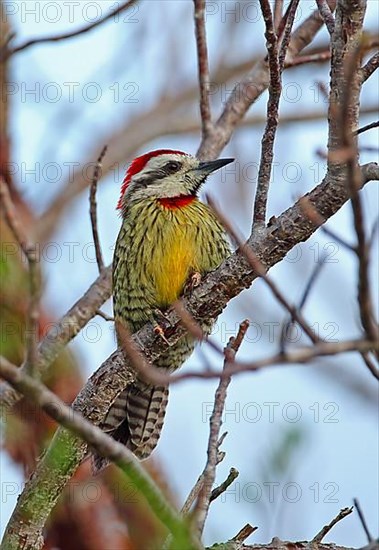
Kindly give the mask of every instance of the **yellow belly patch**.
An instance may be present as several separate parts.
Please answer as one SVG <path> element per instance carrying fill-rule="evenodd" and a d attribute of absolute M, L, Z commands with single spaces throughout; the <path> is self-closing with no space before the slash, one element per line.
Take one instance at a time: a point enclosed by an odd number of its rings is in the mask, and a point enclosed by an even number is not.
<path fill-rule="evenodd" d="M 158 300 L 162 307 L 166 307 L 178 299 L 189 277 L 194 271 L 198 271 L 195 248 L 187 232 L 179 230 L 175 232 L 175 235 L 169 235 L 164 245 L 158 245 L 154 251 L 154 257 L 151 262 L 152 275 L 156 287 Z"/>

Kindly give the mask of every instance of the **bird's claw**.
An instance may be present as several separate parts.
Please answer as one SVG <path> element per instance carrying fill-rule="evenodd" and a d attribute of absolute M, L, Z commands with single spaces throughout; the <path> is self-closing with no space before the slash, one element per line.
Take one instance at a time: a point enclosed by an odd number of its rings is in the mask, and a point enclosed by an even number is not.
<path fill-rule="evenodd" d="M 164 331 L 164 329 L 158 324 L 154 326 L 154 333 L 160 336 L 163 341 L 167 344 L 170 345 L 170 343 L 165 336 Z"/>
<path fill-rule="evenodd" d="M 185 286 L 184 293 L 190 293 L 200 284 L 202 277 L 200 273 L 198 272 L 193 272 L 195 273 L 191 274 L 187 281 Z"/>
<path fill-rule="evenodd" d="M 153 329 L 155 334 L 159 335 L 162 340 L 167 344 L 170 345 L 170 343 L 167 339 L 165 335 L 164 326 L 167 321 L 167 319 L 163 313 L 158 309 L 156 309 L 153 313 Z"/>

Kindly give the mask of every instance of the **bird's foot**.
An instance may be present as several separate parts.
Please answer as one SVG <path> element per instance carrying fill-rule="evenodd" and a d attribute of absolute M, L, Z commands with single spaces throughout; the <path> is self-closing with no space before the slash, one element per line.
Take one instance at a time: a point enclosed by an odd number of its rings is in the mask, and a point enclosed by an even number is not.
<path fill-rule="evenodd" d="M 164 342 L 168 344 L 169 345 L 171 345 L 169 341 L 167 339 L 165 335 L 165 331 L 164 327 L 168 321 L 166 317 L 161 310 L 157 309 L 156 308 L 153 312 L 153 317 L 152 321 L 154 333 L 160 336 Z"/>
<path fill-rule="evenodd" d="M 191 294 L 194 289 L 200 284 L 202 277 L 200 273 L 198 272 L 193 272 L 195 273 L 191 274 L 186 283 L 184 289 L 184 294 Z"/>

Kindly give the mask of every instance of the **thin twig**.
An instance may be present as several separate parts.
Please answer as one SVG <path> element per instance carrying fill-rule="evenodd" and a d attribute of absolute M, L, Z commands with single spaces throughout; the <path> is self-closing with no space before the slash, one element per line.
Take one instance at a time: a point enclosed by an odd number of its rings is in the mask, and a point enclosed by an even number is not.
<path fill-rule="evenodd" d="M 253 533 L 258 529 L 258 527 L 254 527 L 249 524 L 247 524 L 230 540 L 241 544 L 242 543 Z"/>
<path fill-rule="evenodd" d="M 101 310 L 99 308 L 96 312 L 97 315 L 101 317 L 106 321 L 109 322 L 113 322 L 115 321 L 114 317 L 110 316 Z"/>
<path fill-rule="evenodd" d="M 346 84 L 341 106 L 337 113 L 340 130 L 341 149 L 347 151 L 347 184 L 350 195 L 350 201 L 353 213 L 354 225 L 357 238 L 357 253 L 359 262 L 358 277 L 358 301 L 362 325 L 369 339 L 374 340 L 379 337 L 379 330 L 374 317 L 374 311 L 369 280 L 369 249 L 366 239 L 364 224 L 364 216 L 361 198 L 359 192 L 362 177 L 358 164 L 357 140 L 350 130 L 353 122 L 351 118 L 352 106 L 354 95 L 352 91 L 359 83 L 358 67 L 361 52 L 359 47 L 345 59 Z"/>
<path fill-rule="evenodd" d="M 104 263 L 101 248 L 98 231 L 97 216 L 97 207 L 96 198 L 97 186 L 101 173 L 102 161 L 106 153 L 107 149 L 107 145 L 105 145 L 102 150 L 95 165 L 93 177 L 90 188 L 90 194 L 89 198 L 90 204 L 90 214 L 92 231 L 97 263 L 100 275 L 104 269 Z"/>
<path fill-rule="evenodd" d="M 287 299 L 274 282 L 267 274 L 267 269 L 249 245 L 237 233 L 223 214 L 215 204 L 211 197 L 208 197 L 209 204 L 212 208 L 226 231 L 239 247 L 238 251 L 244 255 L 251 266 L 258 275 L 265 282 L 281 305 L 290 313 L 292 319 L 294 319 L 304 331 L 313 343 L 320 341 L 320 339 L 314 332 L 306 321 L 296 307 L 290 304 Z"/>
<path fill-rule="evenodd" d="M 378 69 L 379 65 L 379 52 L 378 52 L 373 55 L 361 69 L 360 71 L 362 83 L 368 80 L 369 77 Z"/>
<path fill-rule="evenodd" d="M 101 25 L 121 12 L 130 7 L 138 1 L 136 0 L 128 0 L 120 5 L 108 14 L 96 21 L 88 25 L 86 25 L 75 31 L 44 37 L 31 39 L 11 49 L 4 49 L 0 54 L 0 60 L 2 61 L 17 53 L 35 45 L 60 41 L 72 38 L 84 34 Z"/>
<path fill-rule="evenodd" d="M 6 182 L 1 177 L 0 182 L 0 195 L 2 207 L 7 223 L 26 258 L 28 263 L 29 295 L 29 301 L 27 313 L 26 344 L 26 360 L 27 370 L 33 377 L 37 375 L 38 346 L 39 336 L 39 312 L 41 288 L 40 260 L 36 245 L 30 241 L 21 224 L 14 205 Z"/>
<path fill-rule="evenodd" d="M 94 425 L 68 406 L 46 387 L 21 371 L 4 358 L 0 356 L 0 375 L 11 384 L 30 401 L 42 409 L 52 418 L 67 429 L 85 441 L 101 455 L 109 459 L 126 473 L 128 477 L 143 494 L 156 516 L 171 532 L 174 540 L 186 540 L 190 545 L 192 538 L 189 529 L 169 503 L 165 499 L 162 492 L 142 467 L 131 451 L 124 446 L 107 435 L 98 427 Z"/>
<path fill-rule="evenodd" d="M 379 380 L 379 369 L 375 366 L 370 357 L 368 352 L 362 352 L 361 355 L 364 362 L 370 373 L 374 376 L 376 380 Z"/>
<path fill-rule="evenodd" d="M 359 502 L 357 498 L 354 498 L 353 501 L 354 506 L 357 512 L 363 528 L 367 537 L 369 543 L 370 543 L 374 540 L 370 532 L 365 518 Z"/>
<path fill-rule="evenodd" d="M 325 226 L 326 221 L 316 209 L 307 196 L 305 196 L 300 199 L 299 203 L 303 211 L 312 223 L 317 227 L 321 229 L 321 231 L 345 248 L 350 251 L 356 253 L 356 248 L 343 239 L 333 231 L 326 227 Z"/>
<path fill-rule="evenodd" d="M 273 157 L 273 149 L 276 130 L 278 123 L 278 110 L 281 91 L 281 86 L 278 39 L 275 32 L 270 4 L 268 0 L 260 0 L 261 9 L 264 19 L 266 27 L 265 33 L 270 75 L 269 94 L 269 99 L 267 105 L 267 121 L 261 144 L 261 158 L 259 170 L 254 206 L 253 221 L 254 219 L 253 228 L 263 228 L 265 224 L 267 201 Z"/>
<path fill-rule="evenodd" d="M 327 2 L 327 0 L 316 0 L 319 11 L 322 18 L 327 28 L 330 35 L 334 33 L 335 26 L 335 22 L 333 14 Z"/>
<path fill-rule="evenodd" d="M 213 127 L 211 117 L 211 111 L 209 95 L 210 91 L 210 82 L 208 58 L 205 17 L 205 0 L 194 0 L 194 11 L 195 31 L 197 51 L 198 71 L 200 94 L 200 109 L 202 129 L 202 138 L 205 139 L 209 134 Z"/>
<path fill-rule="evenodd" d="M 239 471 L 234 468 L 231 468 L 228 476 L 223 483 L 222 482 L 219 486 L 212 490 L 210 497 L 210 502 L 214 501 L 215 500 L 222 494 L 223 494 L 239 475 Z"/>
<path fill-rule="evenodd" d="M 358 135 L 363 133 L 371 129 L 379 127 L 379 121 L 376 121 L 360 128 L 354 132 L 354 135 Z"/>
<path fill-rule="evenodd" d="M 279 57 L 280 77 L 281 78 L 285 63 L 285 60 L 289 44 L 292 30 L 296 14 L 300 0 L 291 0 L 288 6 L 284 17 L 282 22 L 284 25 L 278 33 L 278 39 L 280 47 L 279 53 Z"/>
<path fill-rule="evenodd" d="M 217 456 L 219 435 L 222 423 L 222 415 L 227 394 L 227 389 L 231 380 L 230 376 L 220 379 L 218 387 L 216 391 L 213 411 L 210 420 L 210 432 L 207 453 L 207 461 L 204 470 L 204 484 L 195 508 L 195 514 L 197 525 L 200 535 L 203 531 L 206 519 L 208 514 L 212 489 L 216 474 Z M 230 339 L 225 351 L 224 369 L 233 362 L 249 326 L 249 322 L 246 320 L 241 323 L 237 336 Z"/>
<path fill-rule="evenodd" d="M 270 74 L 269 95 L 267 106 L 267 121 L 261 144 L 261 157 L 254 205 L 253 222 L 253 231 L 262 229 L 265 225 L 268 195 L 273 158 L 274 143 L 278 124 L 278 115 L 279 105 L 282 87 L 281 77 L 295 14 L 298 6 L 299 0 L 292 0 L 286 13 L 284 27 L 282 35 L 281 46 L 279 51 L 279 40 L 276 34 L 269 0 L 260 0 L 261 9 L 264 19 L 266 28 L 265 33 L 268 56 L 268 61 Z"/>
<path fill-rule="evenodd" d="M 337 355 L 350 352 L 358 352 L 379 351 L 379 342 L 373 342 L 366 340 L 347 340 L 340 342 L 321 342 L 312 346 L 304 346 L 284 353 L 280 352 L 272 355 L 264 359 L 246 363 L 236 362 L 222 372 L 214 370 L 210 371 L 191 372 L 168 375 L 161 374 L 153 375 L 152 379 L 158 384 L 172 384 L 189 379 L 208 379 L 228 377 L 247 372 L 254 372 L 265 368 L 285 365 L 310 364 L 312 360 L 318 358 Z"/>
<path fill-rule="evenodd" d="M 319 63 L 330 60 L 331 56 L 331 51 L 323 51 L 325 52 L 320 52 L 312 54 L 302 55 L 285 62 L 285 68 L 300 66 L 298 65 L 303 65 L 309 63 Z"/>
<path fill-rule="evenodd" d="M 284 0 L 275 0 L 274 9 L 274 13 L 273 17 L 274 27 L 275 31 L 278 31 L 283 15 L 283 8 Z"/>
<path fill-rule="evenodd" d="M 325 264 L 325 257 L 322 257 L 320 262 L 319 260 L 313 270 L 306 285 L 299 303 L 297 307 L 297 311 L 301 312 L 304 307 L 307 300 L 313 287 Z M 291 334 L 291 330 L 295 322 L 292 316 L 288 321 L 284 323 L 282 328 L 280 342 L 280 350 L 283 354 L 285 347 L 286 339 L 289 340 L 289 334 Z"/>
<path fill-rule="evenodd" d="M 353 507 L 347 508 L 348 507 L 345 508 L 340 510 L 340 511 L 336 517 L 328 524 L 323 527 L 317 535 L 313 538 L 311 542 L 314 543 L 320 543 L 325 536 L 330 532 L 334 525 L 335 525 L 340 521 L 353 512 Z"/>
<path fill-rule="evenodd" d="M 167 374 L 158 369 L 146 359 L 142 352 L 146 353 L 146 349 L 138 347 L 127 328 L 119 323 L 117 328 L 117 332 L 120 339 L 123 352 L 128 356 L 135 370 L 142 378 L 155 385 L 167 385 L 188 379 L 199 378 L 217 378 L 222 379 L 240 373 L 250 371 L 256 371 L 267 367 L 288 364 L 302 364 L 311 362 L 314 358 L 356 351 L 360 353 L 379 350 L 379 342 L 359 339 L 339 342 L 326 342 L 318 339 L 313 346 L 306 346 L 290 351 L 281 351 L 264 359 L 252 362 L 242 363 L 236 361 L 230 366 L 225 364 L 222 372 L 211 370 L 202 370 L 198 372 L 192 372 L 173 374 Z"/>
<path fill-rule="evenodd" d="M 204 483 L 204 472 L 202 472 L 198 478 L 194 486 L 191 490 L 184 503 L 181 510 L 181 515 L 188 515 L 194 503 L 197 499 L 203 487 Z M 226 432 L 219 440 L 217 444 L 218 449 L 217 458 L 217 465 L 221 463 L 225 457 L 225 453 L 219 450 L 220 447 L 226 435 Z"/>

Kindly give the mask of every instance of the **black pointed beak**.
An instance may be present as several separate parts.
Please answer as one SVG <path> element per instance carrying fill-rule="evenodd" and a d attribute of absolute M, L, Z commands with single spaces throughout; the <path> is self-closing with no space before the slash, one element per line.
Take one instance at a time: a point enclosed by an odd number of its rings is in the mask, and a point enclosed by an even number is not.
<path fill-rule="evenodd" d="M 212 161 L 207 161 L 201 162 L 196 170 L 197 171 L 202 172 L 202 173 L 207 175 L 223 167 L 228 164 L 229 164 L 235 160 L 234 158 L 226 158 L 224 159 L 219 159 Z"/>

